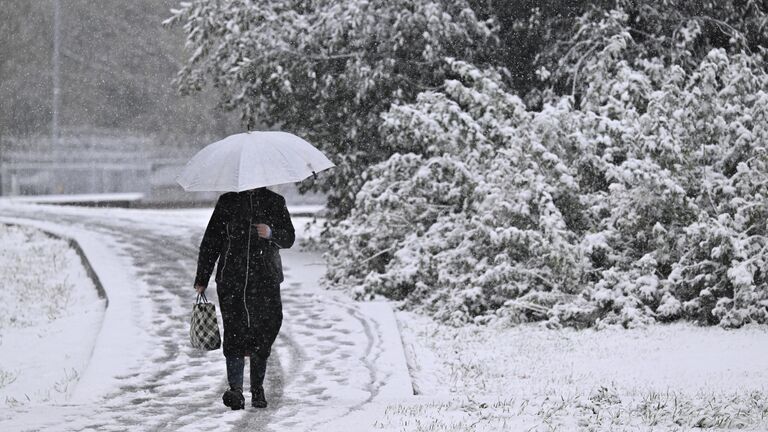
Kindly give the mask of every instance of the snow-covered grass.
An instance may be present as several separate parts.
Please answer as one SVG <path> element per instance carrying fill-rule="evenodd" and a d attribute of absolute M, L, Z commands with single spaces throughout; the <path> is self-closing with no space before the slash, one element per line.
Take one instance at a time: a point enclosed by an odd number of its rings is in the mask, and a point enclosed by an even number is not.
<path fill-rule="evenodd" d="M 735 331 L 684 324 L 656 325 L 638 329 L 574 330 L 553 330 L 531 325 L 503 329 L 483 326 L 450 327 L 408 312 L 398 312 L 415 389 L 420 394 L 416 400 L 388 405 L 375 423 L 376 429 L 401 431 L 594 430 L 685 430 L 701 428 L 765 430 L 768 426 L 768 371 L 765 366 L 768 355 L 768 328 L 752 325 Z"/>
<path fill-rule="evenodd" d="M 63 240 L 53 238 L 40 231 L 28 228 L 0 224 L 0 280 L 2 284 L 3 299 L 0 303 L 0 404 L 11 406 L 28 403 L 65 401 L 70 395 L 81 373 L 87 364 L 103 315 L 104 301 L 99 299 L 94 285 L 88 277 L 77 253 Z"/>
<path fill-rule="evenodd" d="M 69 283 L 67 274 L 62 272 L 67 262 L 66 254 L 68 246 L 64 241 L 52 239 L 40 232 L 19 227 L 0 225 L 0 239 L 2 243 L 0 250 L 0 271 L 5 287 L 4 293 L 7 301 L 0 303 L 0 329 L 15 327 L 25 328 L 51 321 L 60 317 L 72 300 L 72 290 L 68 289 Z"/>

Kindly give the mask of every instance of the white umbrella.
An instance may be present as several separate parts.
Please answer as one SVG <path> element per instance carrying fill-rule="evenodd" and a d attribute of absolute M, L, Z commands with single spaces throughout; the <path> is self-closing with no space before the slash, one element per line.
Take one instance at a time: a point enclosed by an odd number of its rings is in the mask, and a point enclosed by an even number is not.
<path fill-rule="evenodd" d="M 177 178 L 177 182 L 187 191 L 232 191 L 239 192 L 260 187 L 301 181 L 321 171 L 335 166 L 325 155 L 305 140 L 290 133 L 275 131 L 255 131 L 233 135 L 208 145 L 197 153 L 188 163 Z"/>

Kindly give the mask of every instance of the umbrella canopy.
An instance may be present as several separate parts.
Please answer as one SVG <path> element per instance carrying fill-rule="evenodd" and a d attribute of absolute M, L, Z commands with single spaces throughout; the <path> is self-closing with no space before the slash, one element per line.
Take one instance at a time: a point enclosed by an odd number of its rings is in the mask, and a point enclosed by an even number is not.
<path fill-rule="evenodd" d="M 325 155 L 305 140 L 290 133 L 275 131 L 254 131 L 233 135 L 208 145 L 197 153 L 187 164 L 176 180 L 186 191 L 230 191 L 239 192 L 260 187 L 301 181 L 318 172 L 335 166 Z"/>

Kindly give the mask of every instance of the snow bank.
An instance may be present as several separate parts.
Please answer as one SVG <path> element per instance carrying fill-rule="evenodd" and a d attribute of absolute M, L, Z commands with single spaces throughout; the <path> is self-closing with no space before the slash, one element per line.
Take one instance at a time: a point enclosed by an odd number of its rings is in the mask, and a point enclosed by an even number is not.
<path fill-rule="evenodd" d="M 34 403 L 64 402 L 70 399 L 77 384 L 87 367 L 104 315 L 105 301 L 99 298 L 97 291 L 78 255 L 65 240 L 53 238 L 42 232 L 28 227 L 0 225 L 0 278 L 3 282 L 4 297 L 0 305 L 0 401 L 7 406 Z"/>
<path fill-rule="evenodd" d="M 103 312 L 98 320 L 88 321 L 82 308 L 75 307 L 72 320 L 65 325 L 81 329 L 79 335 L 70 340 L 58 336 L 56 340 L 73 346 L 84 345 L 77 348 L 84 358 L 82 364 L 88 366 L 78 369 L 77 379 L 71 377 L 70 382 L 77 382 L 77 386 L 69 390 L 67 400 L 72 403 L 82 403 L 96 399 L 117 387 L 120 377 L 130 373 L 148 353 L 153 343 L 148 333 L 151 310 L 147 300 L 138 294 L 146 290 L 146 286 L 134 273 L 126 256 L 120 254 L 121 246 L 112 238 L 71 226 L 60 225 L 55 223 L 8 217 L 1 217 L 0 223 L 17 224 L 39 229 L 60 237 L 75 240 L 82 250 L 106 291 L 109 304 L 105 311 L 103 301 L 99 301 L 99 307 Z M 47 359 L 56 359 L 57 365 L 66 357 L 53 345 Z M 96 290 L 84 270 L 80 284 L 89 284 L 87 291 L 96 297 Z M 14 359 L 25 364 L 32 362 L 15 352 L 1 358 Z M 82 339 L 89 334 L 96 341 L 83 345 Z M 34 349 L 43 350 L 42 342 Z M 78 265 L 82 268 L 78 257 Z"/>

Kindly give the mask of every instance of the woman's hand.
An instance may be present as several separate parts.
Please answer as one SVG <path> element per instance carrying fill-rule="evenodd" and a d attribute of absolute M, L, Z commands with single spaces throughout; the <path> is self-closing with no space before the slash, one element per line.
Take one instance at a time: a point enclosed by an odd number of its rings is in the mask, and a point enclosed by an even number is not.
<path fill-rule="evenodd" d="M 203 294 L 206 289 L 206 287 L 201 285 L 195 285 L 195 289 L 198 295 L 199 294 Z"/>
<path fill-rule="evenodd" d="M 257 229 L 257 230 L 259 237 L 267 239 L 271 238 L 272 233 L 271 229 L 268 225 L 264 224 L 254 224 L 254 225 Z"/>

